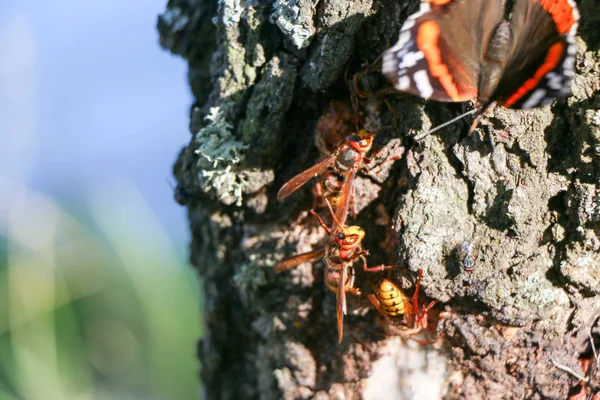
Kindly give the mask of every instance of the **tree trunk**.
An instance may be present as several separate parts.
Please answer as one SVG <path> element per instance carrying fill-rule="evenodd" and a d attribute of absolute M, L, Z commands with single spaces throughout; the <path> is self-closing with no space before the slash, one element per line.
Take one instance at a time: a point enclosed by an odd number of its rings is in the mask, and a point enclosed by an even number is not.
<path fill-rule="evenodd" d="M 326 122 L 337 121 L 331 110 L 351 98 L 345 76 L 351 77 L 395 42 L 402 22 L 419 7 L 417 1 L 389 0 L 253 0 L 170 0 L 158 23 L 162 45 L 189 60 L 189 82 L 196 100 L 191 109 L 191 139 L 175 163 L 179 200 L 187 203 L 192 234 L 191 259 L 204 283 L 204 336 L 198 348 L 205 399 L 414 399 L 463 398 L 470 399 L 541 398 L 564 399 L 582 389 L 578 379 L 551 364 L 551 360 L 580 372 L 579 360 L 591 358 L 588 334 L 600 309 L 600 7 L 594 0 L 580 0 L 581 18 L 573 96 L 550 107 L 528 111 L 496 109 L 494 115 L 484 119 L 475 135 L 465 135 L 470 121 L 457 122 L 418 142 L 413 137 L 465 111 L 469 105 L 426 102 L 408 95 L 387 95 L 389 109 L 380 97 L 373 96 L 358 102 L 358 125 L 373 130 L 392 125 L 376 135 L 377 163 L 392 155 L 403 157 L 371 174 L 356 176 L 355 217 L 348 220 L 366 229 L 364 247 L 370 250 L 369 264 L 394 264 L 391 278 L 410 293 L 418 270 L 423 269 L 422 291 L 428 300 L 439 300 L 430 315 L 438 340 L 434 345 L 421 345 L 393 332 L 364 296 L 389 273 L 365 273 L 357 267 L 357 283 L 363 297 L 350 296 L 343 343 L 337 344 L 335 296 L 323 283 L 322 261 L 275 275 L 271 267 L 282 258 L 323 246 L 325 233 L 306 212 L 313 206 L 312 182 L 281 203 L 274 198 L 282 184 L 320 159 L 314 143 L 315 130 L 327 133 Z M 466 243 L 479 250 L 472 273 L 462 270 L 458 251 Z M 371 71 L 363 80 L 381 80 L 379 73 Z M 352 126 L 354 122 L 337 109 L 342 122 Z"/>

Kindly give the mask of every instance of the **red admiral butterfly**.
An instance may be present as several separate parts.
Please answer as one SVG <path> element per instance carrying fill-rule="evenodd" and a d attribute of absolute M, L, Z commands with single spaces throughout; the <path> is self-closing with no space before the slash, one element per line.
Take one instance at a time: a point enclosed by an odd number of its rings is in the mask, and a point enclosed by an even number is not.
<path fill-rule="evenodd" d="M 570 80 L 574 73 L 574 63 L 576 50 L 574 38 L 578 23 L 579 13 L 573 0 L 516 0 L 512 9 L 510 20 L 503 19 L 506 11 L 505 0 L 423 0 L 419 11 L 409 17 L 401 29 L 399 41 L 383 55 L 383 73 L 393 82 L 396 89 L 434 100 L 458 102 L 476 99 L 480 115 L 496 104 L 511 108 L 529 108 L 550 104 L 554 98 L 568 96 Z"/>

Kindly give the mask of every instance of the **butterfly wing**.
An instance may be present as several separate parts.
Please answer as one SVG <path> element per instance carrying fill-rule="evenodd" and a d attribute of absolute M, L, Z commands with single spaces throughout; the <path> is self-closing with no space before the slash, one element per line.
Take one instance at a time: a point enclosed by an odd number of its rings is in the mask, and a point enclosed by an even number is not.
<path fill-rule="evenodd" d="M 396 89 L 439 101 L 464 101 L 476 98 L 478 94 L 478 80 L 483 54 L 496 26 L 503 20 L 504 1 L 478 0 L 469 1 L 459 0 L 422 0 L 420 11 L 410 16 L 401 29 L 399 41 L 383 55 L 383 73 L 393 82 Z"/>
<path fill-rule="evenodd" d="M 571 0 L 518 0 L 515 4 L 510 22 L 511 39 L 512 41 L 508 58 L 502 77 L 492 98 L 500 105 L 513 108 L 529 108 L 550 104 L 556 97 L 563 97 L 569 94 L 569 84 L 574 72 L 574 67 L 576 47 L 574 38 L 578 24 L 579 14 L 575 3 Z M 530 43 L 534 40 L 535 44 Z"/>

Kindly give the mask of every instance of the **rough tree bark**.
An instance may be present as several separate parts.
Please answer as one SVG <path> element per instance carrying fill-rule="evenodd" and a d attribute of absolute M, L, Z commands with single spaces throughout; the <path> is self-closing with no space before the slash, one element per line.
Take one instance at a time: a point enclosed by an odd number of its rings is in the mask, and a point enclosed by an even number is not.
<path fill-rule="evenodd" d="M 158 23 L 161 45 L 189 60 L 189 82 L 195 98 L 190 115 L 191 142 L 182 150 L 174 169 L 178 182 L 190 197 L 191 261 L 202 278 L 205 294 L 205 332 L 198 348 L 205 399 L 324 399 L 465 398 L 469 399 L 538 398 L 564 399 L 580 390 L 579 381 L 552 365 L 550 359 L 579 371 L 578 359 L 591 357 L 587 333 L 600 307 L 600 7 L 596 0 L 580 0 L 581 21 L 573 95 L 551 107 L 524 112 L 500 109 L 484 120 L 476 135 L 466 136 L 469 121 L 456 123 L 417 143 L 412 137 L 468 109 L 466 104 L 441 104 L 407 96 L 387 96 L 398 119 L 397 129 L 377 135 L 376 146 L 384 149 L 377 158 L 403 154 L 403 158 L 373 176 L 356 177 L 356 223 L 366 229 L 365 247 L 371 250 L 370 263 L 394 263 L 393 277 L 409 289 L 419 268 L 424 270 L 423 291 L 429 299 L 439 300 L 438 343 L 424 347 L 400 337 L 382 335 L 380 315 L 366 300 L 350 297 L 344 342 L 338 346 L 335 319 L 335 295 L 324 286 L 320 262 L 277 275 L 271 269 L 281 258 L 319 246 L 325 235 L 310 218 L 302 218 L 313 202 L 309 186 L 280 204 L 274 196 L 285 181 L 318 160 L 313 138 L 318 119 L 329 112 L 331 100 L 351 98 L 344 78 L 347 65 L 350 75 L 374 60 L 396 37 L 403 20 L 418 7 L 418 0 L 171 0 Z M 378 101 L 361 102 L 360 124 L 372 130 L 395 123 L 391 112 Z M 475 269 L 471 274 L 460 270 L 455 248 L 466 241 L 478 244 L 480 250 Z M 358 272 L 358 285 L 365 295 L 385 275 Z M 597 326 L 594 335 L 597 346 L 600 340 Z"/>

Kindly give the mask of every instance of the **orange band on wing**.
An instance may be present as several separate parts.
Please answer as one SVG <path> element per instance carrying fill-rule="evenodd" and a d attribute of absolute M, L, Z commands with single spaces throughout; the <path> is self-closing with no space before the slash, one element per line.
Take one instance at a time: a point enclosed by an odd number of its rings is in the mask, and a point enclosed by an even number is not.
<path fill-rule="evenodd" d="M 570 31 L 571 28 L 576 21 L 574 10 L 567 0 L 535 0 L 551 15 L 556 25 L 557 29 L 560 34 L 564 34 Z"/>
<path fill-rule="evenodd" d="M 454 0 L 428 0 L 428 2 L 438 6 L 447 4 Z"/>
<path fill-rule="evenodd" d="M 454 81 L 452 76 L 449 71 L 448 67 L 442 62 L 440 49 L 438 45 L 438 41 L 440 33 L 440 27 L 433 21 L 425 21 L 420 25 L 416 41 L 418 48 L 422 51 L 427 62 L 432 76 L 438 79 L 443 88 L 450 98 L 455 102 L 464 101 L 473 98 L 472 93 L 461 95 L 458 87 Z M 444 0 L 436 0 L 439 2 Z"/>
<path fill-rule="evenodd" d="M 558 42 L 553 45 L 549 49 L 543 64 L 538 68 L 533 77 L 528 79 L 504 104 L 505 107 L 510 107 L 522 98 L 526 94 L 535 88 L 546 74 L 553 70 L 562 59 L 562 55 L 565 49 L 562 42 Z"/>

